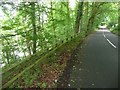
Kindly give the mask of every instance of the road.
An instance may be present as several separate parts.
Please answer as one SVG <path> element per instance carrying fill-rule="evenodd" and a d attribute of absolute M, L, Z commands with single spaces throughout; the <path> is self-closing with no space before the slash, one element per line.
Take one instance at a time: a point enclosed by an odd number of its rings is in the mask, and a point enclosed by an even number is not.
<path fill-rule="evenodd" d="M 75 55 L 78 62 L 75 64 L 74 64 L 72 69 L 66 86 L 64 87 L 75 88 L 117 88 L 118 86 L 118 36 L 115 35 L 110 32 L 106 29 L 99 29 L 98 31 L 92 34 L 87 37 L 82 45 L 83 46 L 78 47 L 78 49 Z"/>

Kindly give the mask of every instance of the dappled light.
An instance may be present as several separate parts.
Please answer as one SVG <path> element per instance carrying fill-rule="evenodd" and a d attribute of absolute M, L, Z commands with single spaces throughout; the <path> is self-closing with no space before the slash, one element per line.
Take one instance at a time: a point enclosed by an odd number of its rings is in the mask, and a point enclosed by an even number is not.
<path fill-rule="evenodd" d="M 118 61 L 117 57 L 118 53 L 118 36 L 120 33 L 118 22 L 120 18 L 118 13 L 118 9 L 119 3 L 99 2 L 79 2 L 79 0 L 64 0 L 66 1 L 58 0 L 51 1 L 38 0 L 34 2 L 28 0 L 24 1 L 24 0 L 18 2 L 14 2 L 10 0 L 12 2 L 7 2 L 7 0 L 0 1 L 0 63 L 2 79 L 0 83 L 0 89 L 15 88 L 21 88 L 25 89 L 38 88 L 115 88 L 119 85 L 116 84 L 118 78 L 117 75 Z"/>

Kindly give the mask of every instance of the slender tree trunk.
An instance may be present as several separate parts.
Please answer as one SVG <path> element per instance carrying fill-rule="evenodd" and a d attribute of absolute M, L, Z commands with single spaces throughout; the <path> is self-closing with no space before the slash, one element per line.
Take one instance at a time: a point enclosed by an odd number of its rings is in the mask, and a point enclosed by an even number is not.
<path fill-rule="evenodd" d="M 10 46 L 10 45 L 9 41 L 5 38 L 6 41 L 8 45 L 6 48 L 8 49 L 6 50 L 5 51 L 6 55 L 7 63 L 10 64 L 10 57 L 11 53 L 9 52 L 11 52 L 9 48 Z"/>
<path fill-rule="evenodd" d="M 95 8 L 94 10 L 95 6 L 95 2 L 93 2 L 92 5 L 91 15 L 88 21 L 87 26 L 87 31 L 89 31 L 90 30 L 92 26 L 91 26 L 95 16 Z"/>
<path fill-rule="evenodd" d="M 68 41 L 69 36 L 70 24 L 70 20 L 69 22 L 70 18 L 70 14 L 69 5 L 69 0 L 67 0 L 66 4 L 68 5 L 66 5 L 67 11 L 67 20 L 68 24 L 67 29 L 67 36 L 66 40 Z"/>
<path fill-rule="evenodd" d="M 55 34 L 56 34 L 55 31 L 55 27 L 54 23 L 55 25 L 54 21 L 53 10 L 53 2 L 51 2 L 51 14 L 52 24 L 52 28 L 54 32 L 54 40 L 55 38 L 54 43 L 55 45 L 57 42 L 57 38 Z"/>
<path fill-rule="evenodd" d="M 95 18 L 96 17 L 98 12 L 99 12 L 100 6 L 101 6 L 105 3 L 104 2 L 100 3 L 93 2 L 92 4 L 92 8 L 91 15 L 88 21 L 87 27 L 87 31 L 91 30 L 93 27 L 94 22 Z"/>
<path fill-rule="evenodd" d="M 118 4 L 118 31 L 119 29 L 118 34 L 120 31 L 120 1 Z"/>
<path fill-rule="evenodd" d="M 30 40 L 26 39 L 26 42 L 28 50 L 29 55 L 31 55 L 31 49 L 30 44 Z"/>
<path fill-rule="evenodd" d="M 75 25 L 75 32 L 78 33 L 79 31 L 80 26 L 80 22 L 82 18 L 83 8 L 83 2 L 78 2 L 78 9 L 76 18 Z"/>
<path fill-rule="evenodd" d="M 69 5 L 69 0 L 67 0 L 66 4 L 67 2 L 67 10 L 68 20 L 70 18 L 70 14 Z"/>
<path fill-rule="evenodd" d="M 85 31 L 87 31 L 88 18 L 88 4 L 90 3 L 86 2 L 85 5 L 86 3 L 86 8 L 85 12 L 86 18 L 85 17 L 86 21 L 85 26 Z"/>
<path fill-rule="evenodd" d="M 9 51 L 6 51 L 6 53 L 7 63 L 10 64 L 9 57 Z"/>
<path fill-rule="evenodd" d="M 53 13 L 53 9 L 52 11 L 53 7 L 53 2 L 51 2 L 51 16 L 53 29 L 55 31 L 54 20 Z M 56 32 L 54 32 L 54 33 L 55 33 Z"/>
<path fill-rule="evenodd" d="M 32 15 L 31 13 L 32 16 L 31 17 L 33 30 L 33 54 L 36 53 L 36 43 L 37 37 L 36 28 L 36 24 L 35 11 L 35 2 L 31 2 Z"/>

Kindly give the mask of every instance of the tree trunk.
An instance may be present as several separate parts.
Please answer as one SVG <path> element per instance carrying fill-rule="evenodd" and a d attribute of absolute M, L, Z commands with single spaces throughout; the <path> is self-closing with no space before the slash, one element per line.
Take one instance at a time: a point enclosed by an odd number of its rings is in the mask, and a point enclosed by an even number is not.
<path fill-rule="evenodd" d="M 9 57 L 9 51 L 6 51 L 6 53 L 7 63 L 10 64 Z"/>
<path fill-rule="evenodd" d="M 88 21 L 87 27 L 87 31 L 91 30 L 93 28 L 94 20 L 97 15 L 98 11 L 99 13 L 100 5 L 101 7 L 104 3 L 105 2 L 100 3 L 96 2 L 98 3 L 94 2 L 92 4 L 92 8 L 91 15 Z"/>
<path fill-rule="evenodd" d="M 75 25 L 75 32 L 78 33 L 79 31 L 80 26 L 79 28 L 80 25 L 80 22 L 82 18 L 83 8 L 83 2 L 79 2 L 78 5 L 78 9 L 76 18 Z"/>
<path fill-rule="evenodd" d="M 69 0 L 67 0 L 66 4 L 67 2 L 67 10 L 68 20 L 70 18 L 70 14 L 69 5 Z"/>
<path fill-rule="evenodd" d="M 88 19 L 88 4 L 90 3 L 86 2 L 85 4 L 86 4 L 85 14 L 86 16 L 85 20 L 86 18 L 85 27 L 85 31 L 87 31 Z"/>
<path fill-rule="evenodd" d="M 36 22 L 35 13 L 35 2 L 31 2 L 32 15 L 31 13 L 32 16 L 31 17 L 33 30 L 33 54 L 36 53 L 36 43 L 37 37 L 36 28 L 36 24 L 35 20 Z"/>
<path fill-rule="evenodd" d="M 53 13 L 53 2 L 51 2 L 51 12 L 50 10 L 51 14 L 52 24 L 52 28 L 54 32 L 54 44 L 58 43 L 57 42 L 57 38 L 55 34 L 56 34 L 55 30 L 55 26 Z"/>
<path fill-rule="evenodd" d="M 69 4 L 69 0 L 67 0 L 66 4 L 67 12 L 67 23 L 68 21 L 67 29 L 67 33 L 66 40 L 68 41 L 69 36 L 70 24 L 70 15 Z"/>

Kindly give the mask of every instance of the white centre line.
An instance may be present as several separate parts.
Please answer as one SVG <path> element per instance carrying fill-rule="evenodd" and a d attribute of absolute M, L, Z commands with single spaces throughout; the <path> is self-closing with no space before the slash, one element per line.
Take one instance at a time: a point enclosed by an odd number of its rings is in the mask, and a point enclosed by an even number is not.
<path fill-rule="evenodd" d="M 115 49 L 116 47 L 108 38 L 107 40 Z"/>
<path fill-rule="evenodd" d="M 103 31 L 103 35 L 104 37 L 112 47 L 117 48 L 109 39 L 107 39 Z"/>

